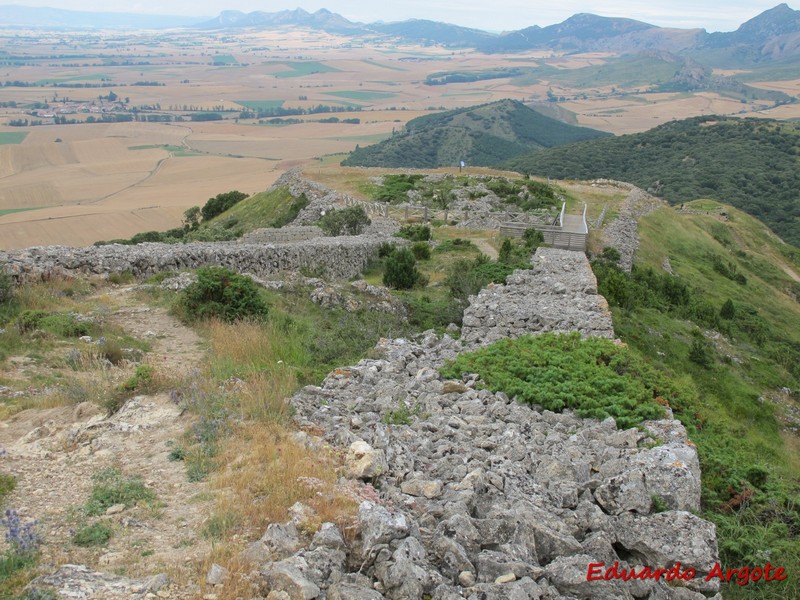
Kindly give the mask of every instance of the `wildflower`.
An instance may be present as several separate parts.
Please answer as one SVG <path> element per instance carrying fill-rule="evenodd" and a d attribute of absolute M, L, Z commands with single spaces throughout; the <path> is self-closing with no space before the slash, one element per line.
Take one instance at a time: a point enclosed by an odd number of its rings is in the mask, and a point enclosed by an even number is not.
<path fill-rule="evenodd" d="M 4 525 L 8 530 L 5 536 L 6 540 L 17 555 L 32 555 L 37 553 L 42 540 L 38 533 L 35 531 L 36 521 L 31 521 L 23 524 L 16 510 L 8 509 L 4 512 L 6 518 L 0 519 L 0 524 Z"/>

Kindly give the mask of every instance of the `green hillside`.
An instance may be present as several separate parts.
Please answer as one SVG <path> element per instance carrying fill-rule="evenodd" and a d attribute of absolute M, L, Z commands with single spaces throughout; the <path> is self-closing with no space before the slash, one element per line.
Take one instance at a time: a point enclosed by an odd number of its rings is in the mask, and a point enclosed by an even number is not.
<path fill-rule="evenodd" d="M 698 449 L 701 464 L 703 516 L 716 522 L 722 562 L 728 568 L 772 562 L 796 573 L 800 567 L 800 455 L 796 412 L 800 389 L 800 251 L 777 240 L 762 223 L 732 207 L 706 200 L 691 203 L 694 214 L 680 213 L 671 208 L 660 209 L 639 220 L 641 242 L 631 276 L 623 273 L 605 259 L 592 262 L 600 290 L 611 304 L 616 334 L 629 346 L 694 399 L 672 407 Z M 800 582 L 794 577 L 782 584 L 751 584 L 745 588 L 731 583 L 723 589 L 724 598 L 800 598 Z M 667 274 L 661 267 L 668 258 L 674 274 Z"/>
<path fill-rule="evenodd" d="M 531 151 L 609 135 L 595 130 L 570 125 L 535 112 L 516 100 L 504 100 L 498 102 L 419 117 L 406 124 L 405 131 L 375 145 L 356 149 L 342 164 L 346 166 L 359 166 L 429 168 L 458 165 L 460 161 L 473 166 L 496 166 L 507 160 Z"/>
<path fill-rule="evenodd" d="M 762 220 L 785 240 L 800 246 L 800 173 L 797 156 L 800 152 L 800 134 L 795 124 L 766 119 L 742 119 L 713 116 L 705 116 L 667 123 L 644 133 L 592 140 L 569 146 L 533 153 L 510 160 L 507 165 L 522 172 L 562 179 L 583 179 L 608 178 L 627 181 L 649 190 L 675 204 L 684 203 L 699 198 L 712 198 L 735 206 Z"/>

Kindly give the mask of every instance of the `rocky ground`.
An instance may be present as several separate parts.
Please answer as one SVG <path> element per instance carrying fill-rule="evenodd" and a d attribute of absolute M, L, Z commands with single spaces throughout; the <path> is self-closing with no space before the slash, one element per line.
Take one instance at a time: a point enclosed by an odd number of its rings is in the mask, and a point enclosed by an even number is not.
<path fill-rule="evenodd" d="M 44 542 L 42 552 L 43 570 L 56 568 L 46 566 L 69 563 L 83 566 L 69 577 L 55 577 L 67 598 L 110 597 L 92 596 L 93 590 L 119 588 L 118 598 L 133 597 L 128 577 L 143 577 L 153 592 L 158 591 L 161 597 L 193 597 L 192 581 L 199 564 L 206 558 L 209 544 L 199 535 L 210 498 L 203 483 L 188 482 L 183 464 L 167 459 L 171 450 L 190 422 L 166 392 L 151 396 L 138 396 L 127 402 L 120 411 L 108 418 L 99 406 L 86 402 L 73 406 L 25 410 L 0 423 L 0 448 L 5 448 L 2 469 L 16 476 L 18 485 L 7 501 L 7 506 L 16 510 L 24 520 L 35 519 Z M 174 375 L 197 365 L 203 353 L 198 336 L 162 309 L 143 306 L 131 298 L 131 288 L 114 291 L 116 307 L 108 318 L 134 335 L 151 340 L 153 350 L 147 361 Z M 112 466 L 128 476 L 138 476 L 156 494 L 157 500 L 152 506 L 114 510 L 99 517 L 84 517 L 80 510 L 90 497 L 94 475 Z M 80 548 L 70 541 L 76 529 L 100 521 L 113 529 L 112 539 L 100 547 Z M 108 572 L 92 584 L 92 569 Z M 162 573 L 163 577 L 152 579 L 152 575 Z M 85 577 L 76 577 L 83 568 Z"/>
<path fill-rule="evenodd" d="M 361 501 L 351 529 L 319 522 L 302 505 L 294 508 L 291 522 L 271 524 L 261 539 L 251 543 L 242 557 L 252 563 L 252 596 L 274 600 L 449 599 L 600 598 L 700 599 L 715 595 L 717 586 L 702 579 L 718 559 L 714 526 L 694 515 L 700 500 L 700 474 L 696 451 L 677 420 L 648 421 L 642 429 L 618 430 L 612 420 L 598 422 L 523 406 L 505 395 L 481 389 L 476 375 L 465 374 L 461 380 L 443 380 L 436 369 L 460 352 L 506 336 L 548 330 L 578 330 L 587 335 L 611 336 L 610 319 L 584 255 L 540 248 L 530 271 L 516 272 L 505 286 L 494 286 L 472 299 L 461 340 L 428 332 L 413 340 L 384 340 L 359 364 L 335 370 L 319 387 L 308 385 L 291 398 L 300 439 L 312 448 L 331 445 L 347 455 L 340 485 L 359 484 Z M 200 578 L 212 589 L 229 575 L 219 566 L 199 573 L 208 548 L 200 536 L 208 496 L 202 484 L 188 483 L 181 464 L 167 460 L 171 444 L 189 423 L 166 395 L 134 398 L 110 419 L 88 405 L 20 413 L 0 428 L 0 444 L 8 449 L 5 466 L 21 480 L 9 503 L 28 517 L 36 517 L 49 541 L 44 561 L 54 566 L 32 586 L 56 591 L 63 598 L 201 598 Z M 93 472 L 113 465 L 141 478 L 158 493 L 159 504 L 102 515 L 116 533 L 105 547 L 92 551 L 77 549 L 69 543 L 70 529 L 78 525 L 74 508 L 86 502 Z M 166 369 L 197 364 L 202 356 L 195 337 L 160 310 L 127 303 L 123 292 L 114 317 L 136 334 L 151 337 Z M 587 580 L 590 563 L 619 564 L 624 568 L 669 567 L 679 562 L 699 575 L 678 585 L 652 581 Z"/>

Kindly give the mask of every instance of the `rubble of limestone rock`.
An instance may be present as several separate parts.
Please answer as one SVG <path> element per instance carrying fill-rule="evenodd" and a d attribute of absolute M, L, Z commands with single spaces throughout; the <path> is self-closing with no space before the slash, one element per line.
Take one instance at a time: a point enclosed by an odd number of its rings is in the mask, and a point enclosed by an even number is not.
<path fill-rule="evenodd" d="M 705 598 L 717 593 L 717 581 L 703 579 L 719 558 L 714 525 L 694 515 L 700 507 L 700 470 L 696 451 L 681 424 L 668 414 L 637 429 L 619 430 L 611 418 L 600 422 L 538 409 L 482 388 L 478 376 L 466 373 L 458 380 L 443 380 L 437 369 L 461 352 L 493 341 L 497 324 L 475 337 L 481 323 L 466 326 L 462 340 L 427 332 L 414 339 L 381 340 L 368 358 L 350 367 L 336 370 L 319 386 L 306 386 L 291 399 L 298 426 L 323 433 L 324 442 L 341 449 L 346 459 L 342 477 L 375 486 L 375 496 L 359 503 L 355 537 L 326 522 L 312 535 L 293 522 L 273 526 L 249 551 L 257 563 L 263 589 L 276 597 L 345 599 L 507 599 L 638 598 L 662 599 Z M 566 288 L 559 297 L 597 296 L 588 264 L 551 249 L 538 251 L 531 272 L 520 272 L 509 285 L 495 288 L 489 304 L 483 294 L 472 299 L 472 307 L 491 305 L 495 316 L 517 310 L 527 289 L 527 313 L 548 315 L 553 296 L 538 289 L 546 279 L 551 287 L 558 281 Z M 657 580 L 587 580 L 588 565 L 596 563 L 630 569 L 670 567 L 677 563 L 698 573 L 681 588 Z M 599 327 L 596 306 L 586 301 L 584 318 L 573 314 L 570 325 L 587 334 L 611 335 L 610 321 Z M 537 333 L 543 322 L 530 317 L 527 332 Z M 515 324 L 519 335 L 526 325 Z M 320 443 L 307 435 L 308 444 Z"/>

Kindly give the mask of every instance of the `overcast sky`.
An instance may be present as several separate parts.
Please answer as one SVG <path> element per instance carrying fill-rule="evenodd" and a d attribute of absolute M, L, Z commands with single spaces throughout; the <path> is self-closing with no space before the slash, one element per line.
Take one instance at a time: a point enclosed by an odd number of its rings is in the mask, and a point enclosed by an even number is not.
<path fill-rule="evenodd" d="M 112 0 L 0 0 L 0 3 L 30 6 L 48 6 L 56 8 L 105 12 L 133 12 L 149 14 L 166 14 L 190 16 L 216 16 L 222 9 L 234 9 L 249 12 L 257 10 L 270 12 L 301 7 L 311 12 L 324 7 L 353 21 L 370 22 L 379 20 L 396 21 L 412 18 L 424 18 L 492 31 L 515 30 L 534 25 L 544 26 L 562 21 L 574 13 L 587 12 L 604 16 L 632 18 L 661 26 L 687 28 L 702 27 L 710 31 L 732 31 L 745 21 L 778 4 L 778 0 L 671 0 L 561 0 L 557 3 L 532 0 L 406 0 L 394 2 L 377 2 L 373 0 L 310 0 L 300 4 L 295 0 Z"/>

